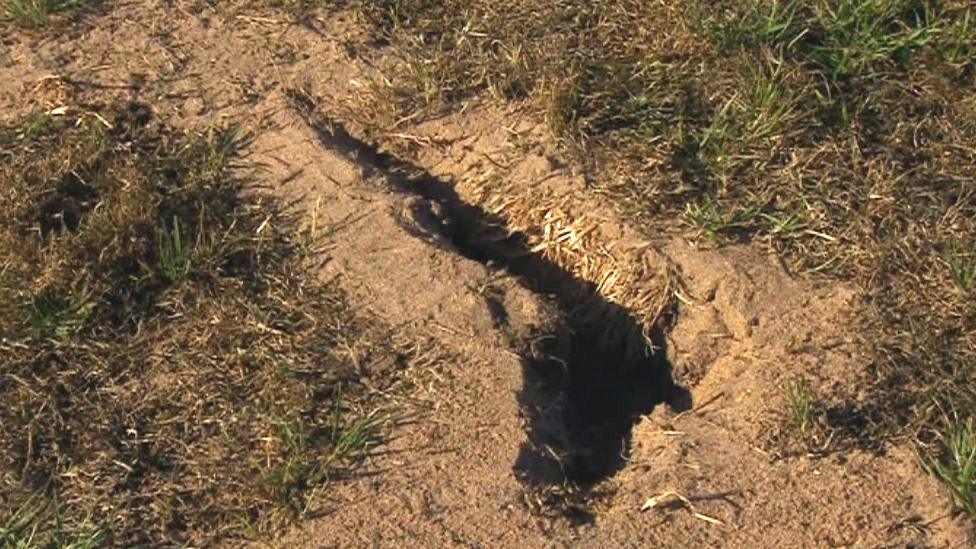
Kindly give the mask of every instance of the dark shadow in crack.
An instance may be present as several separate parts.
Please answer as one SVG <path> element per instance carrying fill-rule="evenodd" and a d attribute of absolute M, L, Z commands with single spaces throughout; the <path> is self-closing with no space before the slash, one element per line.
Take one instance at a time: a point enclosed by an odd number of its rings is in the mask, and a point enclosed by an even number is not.
<path fill-rule="evenodd" d="M 523 360 L 524 385 L 518 399 L 529 420 L 529 436 L 513 468 L 527 485 L 540 486 L 570 483 L 586 488 L 612 476 L 624 466 L 630 449 L 632 428 L 636 420 L 663 402 L 679 411 L 691 408 L 690 393 L 674 383 L 664 347 L 665 337 L 659 329 L 650 335 L 654 346 L 647 345 L 640 325 L 627 310 L 602 298 L 591 283 L 579 278 L 532 250 L 524 234 L 508 232 L 504 220 L 462 200 L 453 185 L 350 134 L 341 124 L 320 112 L 308 94 L 293 90 L 287 93 L 294 108 L 316 133 L 324 146 L 340 152 L 358 164 L 366 178 L 380 172 L 396 192 L 417 196 L 436 204 L 443 221 L 439 229 L 460 255 L 493 267 L 505 269 L 531 291 L 555 300 L 563 314 L 566 327 L 562 334 L 553 334 L 543 352 Z"/>

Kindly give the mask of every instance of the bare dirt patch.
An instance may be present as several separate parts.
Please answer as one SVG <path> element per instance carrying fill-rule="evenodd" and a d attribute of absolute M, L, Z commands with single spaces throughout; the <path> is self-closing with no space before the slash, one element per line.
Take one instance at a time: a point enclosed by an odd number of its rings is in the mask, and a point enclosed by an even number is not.
<path fill-rule="evenodd" d="M 295 91 L 293 101 L 325 143 L 353 156 L 364 171 L 381 170 L 392 189 L 420 198 L 412 203 L 410 215 L 434 238 L 441 238 L 463 256 L 484 264 L 501 266 L 536 293 L 553 298 L 566 320 L 565 334 L 548 334 L 552 339 L 548 349 L 532 349 L 540 357 L 525 367 L 529 389 L 521 394 L 525 405 L 530 408 L 551 407 L 560 410 L 560 426 L 549 425 L 539 416 L 537 429 L 557 439 L 536 433 L 538 447 L 565 454 L 537 458 L 558 460 L 565 478 L 588 486 L 607 478 L 622 467 L 629 452 L 631 423 L 660 403 L 668 402 L 686 408 L 689 398 L 673 382 L 665 355 L 663 333 L 655 333 L 649 346 L 643 339 L 644 328 L 636 323 L 630 312 L 602 298 L 591 282 L 580 280 L 540 254 L 533 252 L 525 234 L 508 230 L 503 219 L 463 201 L 451 186 L 421 169 L 354 138 L 336 122 L 319 116 L 309 98 Z M 518 465 L 530 478 L 539 474 L 530 449 Z M 504 324 L 505 311 L 496 304 L 495 323 Z"/>

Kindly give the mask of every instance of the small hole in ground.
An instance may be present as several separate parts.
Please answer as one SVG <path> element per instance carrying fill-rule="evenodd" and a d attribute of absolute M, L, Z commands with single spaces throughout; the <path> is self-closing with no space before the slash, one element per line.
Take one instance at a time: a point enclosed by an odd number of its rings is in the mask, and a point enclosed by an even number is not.
<path fill-rule="evenodd" d="M 514 465 L 515 473 L 529 486 L 561 485 L 568 482 L 586 489 L 613 475 L 624 466 L 630 449 L 631 431 L 636 421 L 663 402 L 680 411 L 691 408 L 690 394 L 673 382 L 662 333 L 652 335 L 654 350 L 645 343 L 642 327 L 628 311 L 602 298 L 590 282 L 584 281 L 533 251 L 523 234 L 507 232 L 504 220 L 462 200 L 451 184 L 440 180 L 421 169 L 349 134 L 341 124 L 318 111 L 310 97 L 294 90 L 288 94 L 293 104 L 326 147 L 341 152 L 360 165 L 366 174 L 381 170 L 395 190 L 436 203 L 442 216 L 441 231 L 461 255 L 493 267 L 503 267 L 534 292 L 555 299 L 565 321 L 564 333 L 547 335 L 546 358 L 526 359 L 523 365 L 525 383 L 518 399 L 529 419 L 528 439 Z"/>
<path fill-rule="evenodd" d="M 657 404 L 668 403 L 679 410 L 687 406 L 688 399 L 672 381 L 670 368 L 661 349 L 655 354 L 634 358 L 618 347 L 608 348 L 599 341 L 600 334 L 592 332 L 578 333 L 573 339 L 565 385 L 564 423 L 566 431 L 568 458 L 566 474 L 569 479 L 583 486 L 589 486 L 613 475 L 623 467 L 631 447 L 631 430 L 638 418 L 651 412 Z"/>
<path fill-rule="evenodd" d="M 37 222 L 40 227 L 42 235 L 46 236 L 53 232 L 58 234 L 64 231 L 75 232 L 79 227 L 83 216 L 93 209 L 98 199 L 98 192 L 90 186 L 75 172 L 69 172 L 63 176 L 57 185 L 52 196 L 40 206 L 37 216 Z"/>
<path fill-rule="evenodd" d="M 529 419 L 530 433 L 516 464 L 516 470 L 528 484 L 538 486 L 569 481 L 576 486 L 587 489 L 612 476 L 625 465 L 630 452 L 632 428 L 640 417 L 651 412 L 657 405 L 666 404 L 678 412 L 691 408 L 691 394 L 673 382 L 670 365 L 666 358 L 663 333 L 653 333 L 654 350 L 643 346 L 634 347 L 633 338 L 641 338 L 639 328 L 625 311 L 615 305 L 601 301 L 588 304 L 587 309 L 567 312 L 567 335 L 555 338 L 544 352 L 552 357 L 527 361 L 524 365 L 525 384 L 519 398 Z"/>

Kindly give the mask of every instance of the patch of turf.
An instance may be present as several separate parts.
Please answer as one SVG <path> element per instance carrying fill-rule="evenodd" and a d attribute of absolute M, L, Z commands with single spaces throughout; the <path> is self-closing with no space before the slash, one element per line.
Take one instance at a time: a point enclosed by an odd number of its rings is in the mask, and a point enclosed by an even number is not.
<path fill-rule="evenodd" d="M 363 114 L 367 125 L 387 130 L 401 120 L 455 108 L 474 96 L 489 95 L 537 111 L 597 188 L 615 197 L 622 210 L 653 234 L 681 219 L 712 243 L 752 242 L 777 252 L 796 273 L 851 281 L 861 289 L 865 347 L 872 358 L 865 386 L 834 398 L 844 402 L 826 415 L 854 440 L 874 447 L 894 434 L 914 436 L 925 449 L 952 429 L 938 410 L 954 409 L 962 416 L 976 413 L 976 301 L 972 297 L 976 213 L 973 177 L 976 167 L 976 9 L 966 0 L 764 0 L 703 2 L 451 0 L 388 0 L 353 4 L 392 45 L 389 52 L 398 59 L 387 84 L 377 85 L 380 108 Z"/>
<path fill-rule="evenodd" d="M 0 5 L 0 16 L 0 20 L 6 19 L 26 28 L 40 28 L 48 25 L 54 15 L 80 8 L 83 4 L 78 0 L 1 0 Z"/>
<path fill-rule="evenodd" d="M 384 417 L 361 409 L 367 403 L 357 383 L 370 356 L 391 351 L 385 344 L 374 345 L 374 328 L 356 319 L 338 291 L 315 281 L 309 236 L 300 231 L 297 219 L 261 190 L 253 171 L 235 163 L 242 138 L 233 131 L 175 132 L 132 113 L 146 108 L 131 105 L 100 111 L 36 117 L 0 129 L 0 341 L 0 544 L 7 546 L 53 546 L 205 544 L 220 540 L 260 537 L 308 511 L 332 481 L 347 475 L 376 442 Z"/>
<path fill-rule="evenodd" d="M 717 16 L 701 15 L 700 26 L 707 31 L 706 36 L 714 46 L 729 48 L 767 46 L 821 70 L 832 80 L 868 76 L 884 64 L 908 62 L 912 56 L 938 36 L 944 15 L 935 3 L 913 0 L 752 0 Z"/>
<path fill-rule="evenodd" d="M 814 426 L 817 404 L 816 397 L 808 383 L 802 380 L 793 380 L 786 385 L 786 392 L 789 414 L 788 412 L 787 425 L 802 434 L 806 434 Z"/>
<path fill-rule="evenodd" d="M 964 420 L 955 419 L 948 422 L 949 426 L 939 442 L 939 450 L 935 457 L 924 457 L 926 467 L 949 488 L 954 504 L 972 516 L 976 516 L 976 427 L 974 427 L 973 417 Z"/>

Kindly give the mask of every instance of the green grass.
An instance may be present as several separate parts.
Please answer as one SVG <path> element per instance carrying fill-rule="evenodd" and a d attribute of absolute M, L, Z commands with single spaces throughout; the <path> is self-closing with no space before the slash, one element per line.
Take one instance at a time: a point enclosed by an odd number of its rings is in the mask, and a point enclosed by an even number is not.
<path fill-rule="evenodd" d="M 738 116 L 743 122 L 743 127 L 737 136 L 749 142 L 762 142 L 768 144 L 785 137 L 794 123 L 800 119 L 800 96 L 802 92 L 791 87 L 783 64 L 766 69 L 747 67 L 745 78 L 743 96 L 736 104 Z"/>
<path fill-rule="evenodd" d="M 787 424 L 802 435 L 808 433 L 814 426 L 817 407 L 816 397 L 807 381 L 793 380 L 786 385 L 787 409 L 788 407 Z"/>
<path fill-rule="evenodd" d="M 31 296 L 27 311 L 27 323 L 36 337 L 53 337 L 64 338 L 81 329 L 94 307 L 89 295 L 85 291 L 64 296 L 50 293 L 43 293 Z"/>
<path fill-rule="evenodd" d="M 725 49 L 767 46 L 781 54 L 822 69 L 827 77 L 832 80 L 867 76 L 882 65 L 894 62 L 905 62 L 939 35 L 942 18 L 934 3 L 914 0 L 751 0 L 724 16 L 697 14 L 696 25 L 713 44 Z"/>
<path fill-rule="evenodd" d="M 35 494 L 26 500 L 21 507 L 13 511 L 4 523 L 0 524 L 0 545 L 6 549 L 30 549 L 47 546 L 58 549 L 91 549 L 104 546 L 105 532 L 97 527 L 79 534 L 71 534 L 65 531 L 57 503 L 42 495 Z M 53 518 L 54 530 L 48 544 L 41 543 L 46 534 L 39 528 Z"/>
<path fill-rule="evenodd" d="M 810 31 L 803 25 L 803 14 L 800 8 L 805 3 L 796 1 L 774 1 L 770 2 L 751 0 L 746 2 L 739 9 L 729 11 L 722 17 L 716 17 L 713 10 L 694 4 L 691 8 L 691 16 L 692 26 L 699 35 L 705 37 L 714 47 L 728 49 L 746 46 L 773 45 L 784 45 L 791 48 Z"/>
<path fill-rule="evenodd" d="M 316 248 L 296 218 L 267 193 L 237 151 L 247 140 L 234 131 L 215 129 L 186 133 L 128 116 L 137 105 L 122 105 L 94 113 L 78 112 L 55 118 L 31 117 L 0 129 L 0 296 L 0 425 L 0 547 L 50 547 L 200 545 L 268 537 L 327 498 L 331 483 L 352 476 L 382 434 L 385 422 L 358 381 L 362 365 L 393 351 L 377 326 L 359 320 L 338 290 L 315 281 Z"/>
<path fill-rule="evenodd" d="M 952 243 L 944 252 L 944 258 L 948 267 L 953 280 L 957 286 L 963 293 L 968 295 L 976 291 L 976 250 L 966 253 L 958 248 L 956 243 Z"/>
<path fill-rule="evenodd" d="M 920 3 L 915 0 L 842 0 L 838 2 L 828 2 L 816 13 L 816 20 L 820 25 L 823 35 L 822 44 L 812 47 L 813 56 L 833 78 L 857 76 L 868 72 L 876 63 L 894 60 L 905 62 L 931 41 L 938 31 L 930 13 L 917 11 Z"/>
<path fill-rule="evenodd" d="M 0 14 L 4 15 L 0 19 L 6 19 L 14 22 L 21 26 L 31 28 L 38 28 L 46 26 L 50 23 L 51 17 L 56 14 L 80 8 L 83 4 L 78 0 L 0 0 Z"/>
<path fill-rule="evenodd" d="M 941 439 L 941 448 L 938 457 L 924 457 L 924 464 L 949 490 L 956 506 L 971 516 L 976 516 L 976 428 L 971 417 L 964 420 L 957 420 L 951 423 Z"/>
<path fill-rule="evenodd" d="M 976 15 L 976 8 L 967 8 L 942 28 L 938 46 L 940 54 L 948 63 L 964 65 L 976 61 Z"/>
<path fill-rule="evenodd" d="M 0 527 L 0 541 L 3 547 L 25 548 L 34 546 L 34 539 L 37 534 L 38 518 L 46 507 L 44 503 L 32 497 L 25 502 L 21 507 L 14 510 Z"/>
<path fill-rule="evenodd" d="M 178 217 L 174 217 L 171 226 L 160 231 L 157 240 L 157 249 L 156 258 L 158 271 L 171 282 L 178 282 L 186 276 L 190 268 L 190 249 L 184 243 L 183 231 Z"/>
<path fill-rule="evenodd" d="M 379 412 L 371 412 L 350 421 L 346 417 L 341 396 L 335 399 L 329 425 L 321 433 L 316 433 L 300 418 L 285 419 L 275 418 L 279 439 L 288 456 L 283 463 L 266 474 L 264 480 L 284 507 L 297 516 L 305 515 L 318 498 L 314 488 L 328 481 L 331 475 L 337 473 L 336 464 L 355 462 L 365 457 L 380 440 L 380 434 L 387 420 L 385 415 Z M 316 444 L 315 437 L 322 437 L 331 450 L 328 454 L 312 460 L 308 459 L 310 447 Z"/>
<path fill-rule="evenodd" d="M 721 212 L 715 202 L 707 198 L 700 204 L 688 204 L 684 213 L 684 220 L 699 232 L 714 242 L 718 242 L 733 235 L 737 232 L 748 231 L 758 222 L 762 214 L 756 209 L 739 210 L 731 212 Z"/>
<path fill-rule="evenodd" d="M 785 409 L 782 415 L 782 428 L 774 431 L 771 440 L 773 450 L 780 456 L 801 455 L 821 455 L 835 450 L 834 441 L 837 436 L 837 429 L 830 425 L 828 419 L 830 412 L 820 394 L 816 392 L 808 380 L 801 378 L 788 379 L 784 386 Z"/>
<path fill-rule="evenodd" d="M 331 452 L 325 462 L 328 467 L 334 462 L 350 459 L 354 459 L 367 454 L 379 441 L 380 428 L 385 421 L 384 416 L 377 414 L 370 414 L 359 418 L 347 426 L 343 425 L 341 409 L 337 404 L 333 416 L 333 422 L 330 433 Z"/>
<path fill-rule="evenodd" d="M 45 113 L 37 113 L 29 116 L 22 126 L 22 129 L 19 137 L 23 139 L 29 139 L 39 134 L 46 127 L 54 122 L 54 119 L 49 115 Z"/>

